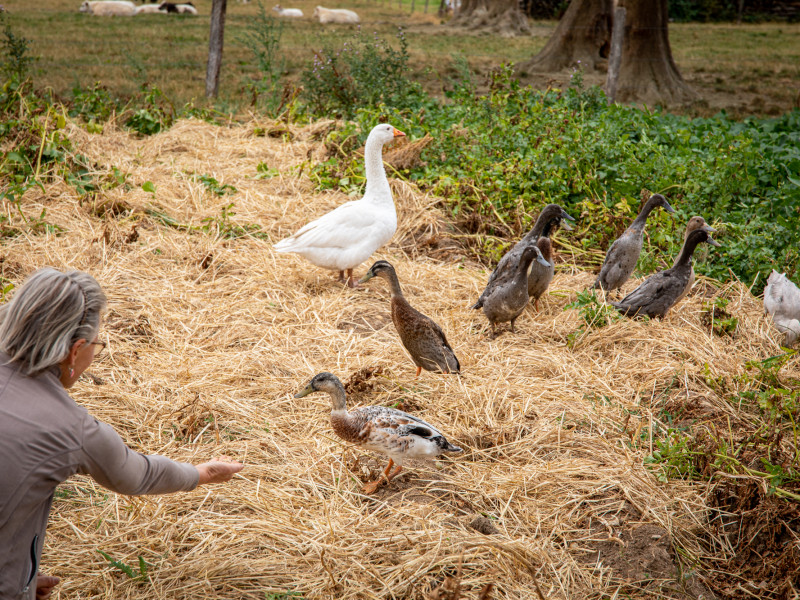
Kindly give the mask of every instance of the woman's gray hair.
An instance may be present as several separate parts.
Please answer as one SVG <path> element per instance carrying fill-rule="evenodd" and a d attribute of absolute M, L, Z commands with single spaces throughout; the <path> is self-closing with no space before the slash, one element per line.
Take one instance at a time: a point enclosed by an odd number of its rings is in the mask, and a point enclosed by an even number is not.
<path fill-rule="evenodd" d="M 0 350 L 8 355 L 12 362 L 20 364 L 24 374 L 33 375 L 58 364 L 66 358 L 73 343 L 80 338 L 92 342 L 98 334 L 101 316 L 106 306 L 106 297 L 96 280 L 89 274 L 75 270 L 63 272 L 53 268 L 43 268 L 33 273 L 15 293 L 8 303 L 0 307 Z"/>

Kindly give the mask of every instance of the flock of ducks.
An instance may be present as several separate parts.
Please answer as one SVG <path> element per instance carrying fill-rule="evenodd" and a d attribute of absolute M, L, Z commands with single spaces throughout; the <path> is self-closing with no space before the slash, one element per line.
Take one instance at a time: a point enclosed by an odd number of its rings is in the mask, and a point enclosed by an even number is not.
<path fill-rule="evenodd" d="M 416 376 L 423 370 L 445 374 L 460 374 L 460 364 L 442 329 L 435 321 L 413 308 L 404 296 L 395 268 L 385 260 L 376 261 L 358 282 L 352 272 L 393 236 L 397 227 L 397 215 L 382 160 L 383 145 L 406 135 L 387 123 L 373 128 L 367 139 L 365 149 L 366 191 L 360 200 L 348 202 L 306 225 L 293 235 L 275 244 L 276 251 L 297 253 L 319 267 L 337 271 L 340 279 L 354 288 L 376 277 L 386 279 L 391 289 L 391 317 L 403 344 L 417 367 Z M 331 423 L 335 432 L 345 441 L 385 454 L 390 461 L 380 478 L 363 486 L 364 493 L 371 494 L 398 475 L 406 458 L 433 459 L 445 453 L 460 452 L 461 448 L 450 444 L 434 426 L 403 411 L 381 406 L 364 407 L 347 411 L 345 389 L 336 376 L 324 371 L 318 374 L 294 397 L 299 398 L 314 392 L 327 392 L 332 400 Z M 546 292 L 554 276 L 550 235 L 560 227 L 570 230 L 569 221 L 575 221 L 560 205 L 550 204 L 543 209 L 530 232 L 502 257 L 479 298 L 470 308 L 482 309 L 491 326 L 492 337 L 498 335 L 498 324 L 509 322 L 514 333 L 514 323 L 532 299 L 537 311 L 539 298 Z M 664 317 L 690 290 L 694 281 L 692 257 L 699 244 L 719 245 L 709 234 L 716 232 L 699 215 L 688 221 L 682 248 L 672 267 L 650 276 L 621 300 L 609 303 L 625 316 Z M 653 194 L 633 222 L 610 247 L 593 288 L 609 293 L 620 289 L 633 273 L 643 246 L 643 234 L 648 216 L 657 208 L 675 213 L 663 195 Z M 800 335 L 800 290 L 785 277 L 773 272 L 765 294 L 765 308 L 792 344 Z"/>

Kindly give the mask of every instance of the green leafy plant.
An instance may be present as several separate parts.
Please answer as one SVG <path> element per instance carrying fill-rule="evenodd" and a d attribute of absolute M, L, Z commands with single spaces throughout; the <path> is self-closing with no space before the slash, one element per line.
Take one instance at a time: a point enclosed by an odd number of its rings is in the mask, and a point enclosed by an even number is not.
<path fill-rule="evenodd" d="M 70 116 L 80 118 L 86 125 L 87 130 L 91 133 L 101 133 L 103 129 L 102 124 L 109 120 L 121 107 L 120 101 L 112 96 L 108 89 L 98 82 L 89 88 L 74 87 L 72 92 L 73 98 L 69 112 Z"/>
<path fill-rule="evenodd" d="M 729 303 L 728 299 L 721 297 L 717 297 L 711 302 L 705 302 L 701 311 L 700 321 L 706 327 L 715 334 L 719 336 L 727 335 L 732 337 L 736 331 L 738 324 L 738 318 L 732 316 L 726 309 Z"/>
<path fill-rule="evenodd" d="M 176 112 L 174 105 L 163 93 L 160 89 L 152 85 L 144 84 L 141 91 L 143 95 L 138 108 L 126 119 L 125 126 L 143 136 L 152 135 L 170 127 L 175 120 Z"/>
<path fill-rule="evenodd" d="M 256 174 L 254 179 L 268 179 L 279 175 L 279 171 L 275 168 L 271 167 L 263 162 L 259 162 L 256 168 Z"/>
<path fill-rule="evenodd" d="M 572 346 L 585 334 L 589 331 L 604 327 L 611 323 L 619 320 L 621 316 L 617 310 L 610 306 L 600 301 L 594 290 L 586 290 L 578 293 L 576 299 L 565 306 L 565 310 L 569 309 L 573 309 L 578 311 L 584 323 L 580 328 L 568 335 L 568 344 Z"/>
<path fill-rule="evenodd" d="M 130 578 L 136 581 L 145 582 L 150 581 L 147 572 L 147 564 L 141 555 L 138 556 L 138 570 L 137 570 L 123 562 L 114 559 L 107 553 L 99 549 L 97 550 L 109 563 L 109 565 L 119 570 Z"/>
<path fill-rule="evenodd" d="M 214 177 L 206 175 L 198 175 L 196 174 L 192 177 L 197 181 L 203 183 L 207 191 L 221 197 L 225 195 L 238 193 L 238 191 L 235 187 L 229 184 L 222 184 Z"/>
<path fill-rule="evenodd" d="M 231 203 L 222 207 L 219 216 L 215 217 L 208 217 L 202 220 L 203 224 L 200 228 L 206 234 L 214 235 L 219 238 L 230 239 L 236 239 L 249 236 L 264 239 L 268 239 L 266 232 L 261 231 L 261 227 L 256 224 L 238 224 L 231 219 L 236 214 L 233 210 L 235 204 Z"/>

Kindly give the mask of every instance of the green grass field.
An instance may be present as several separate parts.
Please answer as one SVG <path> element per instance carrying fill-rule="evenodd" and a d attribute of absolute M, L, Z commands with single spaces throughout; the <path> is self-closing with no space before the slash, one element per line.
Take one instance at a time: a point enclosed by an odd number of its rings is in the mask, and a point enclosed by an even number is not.
<path fill-rule="evenodd" d="M 33 73 L 38 87 L 51 87 L 59 96 L 68 96 L 74 85 L 88 86 L 100 81 L 118 96 L 132 96 L 143 82 L 149 82 L 161 88 L 176 104 L 203 98 L 211 0 L 195 0 L 200 16 L 146 15 L 130 18 L 96 17 L 78 13 L 79 0 L 8 0 L 4 3 L 13 30 L 31 40 L 31 53 L 38 57 Z M 695 110 L 710 114 L 722 108 L 735 115 L 775 115 L 791 110 L 800 100 L 800 24 L 771 23 L 754 25 L 714 24 L 672 24 L 670 38 L 675 59 L 684 77 L 702 94 L 705 103 Z M 397 3 L 353 1 L 330 3 L 331 7 L 351 7 L 361 15 L 363 27 L 387 37 L 395 34 L 398 26 L 406 27 L 415 78 L 436 93 L 452 72 L 454 57 L 463 56 L 478 75 L 500 62 L 520 62 L 540 51 L 556 25 L 554 21 L 533 22 L 533 35 L 525 38 L 505 38 L 493 35 L 475 35 L 443 26 L 432 3 L 426 15 L 423 1 L 416 1 L 416 11 L 410 15 L 410 1 L 400 10 Z M 226 29 L 226 42 L 221 82 L 220 107 L 244 109 L 249 101 L 244 82 L 255 73 L 253 53 L 241 41 L 242 33 L 257 13 L 258 5 L 229 1 Z M 355 32 L 353 26 L 321 26 L 310 19 L 316 2 L 301 0 L 290 5 L 304 10 L 304 19 L 286 22 L 281 47 L 288 77 L 295 79 L 313 57 L 313 51 L 327 45 L 340 45 Z M 562 81 L 565 74 L 555 74 L 532 81 L 537 86 Z M 587 76 L 588 83 L 602 83 L 602 75 Z"/>

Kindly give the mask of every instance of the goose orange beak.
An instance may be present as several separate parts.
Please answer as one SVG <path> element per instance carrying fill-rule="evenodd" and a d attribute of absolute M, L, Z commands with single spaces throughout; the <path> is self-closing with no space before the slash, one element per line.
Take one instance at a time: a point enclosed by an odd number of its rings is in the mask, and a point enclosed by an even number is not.
<path fill-rule="evenodd" d="M 393 135 L 395 138 L 398 137 L 405 137 L 406 135 L 405 133 L 395 128 L 393 128 Z"/>

